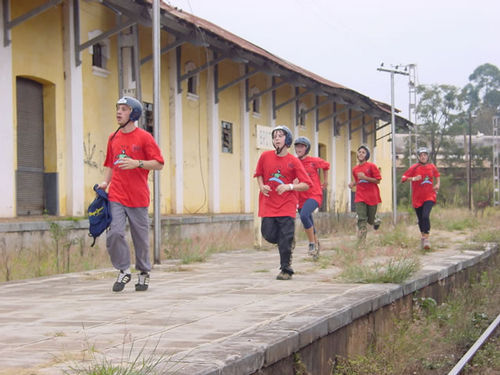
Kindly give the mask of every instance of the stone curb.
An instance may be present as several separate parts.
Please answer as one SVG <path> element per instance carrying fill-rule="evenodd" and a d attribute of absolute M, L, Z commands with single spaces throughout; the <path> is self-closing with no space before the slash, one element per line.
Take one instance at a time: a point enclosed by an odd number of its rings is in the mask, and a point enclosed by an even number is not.
<path fill-rule="evenodd" d="M 403 297 L 470 267 L 495 254 L 498 250 L 498 244 L 487 244 L 484 251 L 464 250 L 463 254 L 426 265 L 411 279 L 401 285 L 391 284 L 367 284 L 322 301 L 320 305 L 310 306 L 303 310 L 286 316 L 283 319 L 271 322 L 252 332 L 247 332 L 195 350 L 176 354 L 169 361 L 175 364 L 175 375 L 233 375 L 252 374 L 262 368 L 280 361 L 317 340 L 346 326 L 355 320 L 394 302 Z"/>

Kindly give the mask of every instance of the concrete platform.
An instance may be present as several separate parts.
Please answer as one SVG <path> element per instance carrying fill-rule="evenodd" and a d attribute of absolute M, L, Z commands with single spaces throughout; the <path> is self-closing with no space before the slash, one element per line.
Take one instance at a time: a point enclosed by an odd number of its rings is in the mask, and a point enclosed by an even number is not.
<path fill-rule="evenodd" d="M 101 270 L 0 284 L 0 375 L 42 374 L 59 375 L 69 365 L 83 366 L 83 359 L 105 360 L 117 363 L 134 359 L 141 353 L 141 357 L 163 357 L 164 374 L 192 375 L 225 374 L 251 374 L 266 366 L 282 359 L 314 341 L 346 325 L 364 315 L 460 270 L 471 266 L 497 252 L 496 246 L 479 251 L 442 250 L 423 256 L 421 260 L 422 268 L 414 278 L 403 285 L 385 284 L 345 284 L 333 279 L 340 271 L 333 266 L 324 269 L 308 260 L 304 244 L 294 252 L 294 266 L 296 273 L 291 281 L 277 281 L 278 251 L 237 250 L 213 255 L 207 263 L 179 266 L 173 262 L 155 267 L 152 273 L 150 288 L 147 292 L 134 292 L 135 277 L 120 294 L 110 291 L 116 275 L 113 270 Z"/>

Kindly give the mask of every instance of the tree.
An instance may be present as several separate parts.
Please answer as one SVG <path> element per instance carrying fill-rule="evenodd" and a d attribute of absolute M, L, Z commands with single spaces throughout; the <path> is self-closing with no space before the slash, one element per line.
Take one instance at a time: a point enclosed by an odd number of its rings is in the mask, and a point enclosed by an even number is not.
<path fill-rule="evenodd" d="M 419 137 L 417 147 L 425 146 L 430 147 L 430 156 L 432 160 L 436 161 L 438 156 L 442 151 L 447 136 L 452 135 L 461 134 L 457 129 L 462 129 L 463 117 L 463 101 L 461 95 L 461 91 L 458 87 L 450 85 L 421 85 L 417 87 L 417 92 L 419 99 L 416 112 L 418 117 L 418 133 Z"/>
<path fill-rule="evenodd" d="M 469 77 L 469 82 L 462 90 L 463 99 L 465 103 L 467 112 L 474 117 L 473 124 L 473 133 L 479 132 L 490 135 L 491 133 L 491 119 L 495 114 L 500 105 L 500 70 L 494 65 L 488 63 L 478 66 Z"/>

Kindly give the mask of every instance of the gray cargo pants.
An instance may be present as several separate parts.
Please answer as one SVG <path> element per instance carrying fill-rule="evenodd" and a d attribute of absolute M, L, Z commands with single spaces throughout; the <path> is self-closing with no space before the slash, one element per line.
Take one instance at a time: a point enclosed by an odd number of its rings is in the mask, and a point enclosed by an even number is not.
<path fill-rule="evenodd" d="M 132 240 L 134 245 L 136 262 L 134 267 L 139 271 L 149 272 L 151 268 L 149 253 L 149 226 L 148 207 L 126 207 L 119 203 L 110 201 L 112 220 L 107 236 L 106 245 L 113 266 L 119 270 L 125 270 L 131 266 L 131 259 L 129 246 L 125 236 L 126 224 L 126 219 L 128 218 Z"/>

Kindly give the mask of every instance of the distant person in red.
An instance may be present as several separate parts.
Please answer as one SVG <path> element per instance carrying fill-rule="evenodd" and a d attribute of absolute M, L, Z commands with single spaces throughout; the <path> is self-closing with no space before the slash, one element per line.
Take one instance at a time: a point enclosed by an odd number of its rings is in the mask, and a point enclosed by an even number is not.
<path fill-rule="evenodd" d="M 298 204 L 300 216 L 304 229 L 309 241 L 308 254 L 315 259 L 319 258 L 320 246 L 319 241 L 317 237 L 312 214 L 322 203 L 323 195 L 323 190 L 328 186 L 328 171 L 330 168 L 330 163 L 318 157 L 308 156 L 311 147 L 311 143 L 307 137 L 299 137 L 294 141 L 295 152 L 304 167 L 312 182 L 312 186 L 306 191 L 298 193 Z M 320 176 L 317 170 L 321 170 L 323 175 L 323 184 L 321 184 Z"/>
<path fill-rule="evenodd" d="M 403 174 L 402 179 L 403 183 L 408 180 L 412 182 L 412 204 L 415 210 L 418 219 L 418 223 L 421 234 L 421 247 L 427 250 L 431 248 L 429 237 L 431 225 L 430 222 L 430 213 L 436 201 L 437 193 L 440 187 L 440 174 L 436 166 L 429 162 L 429 151 L 426 147 L 422 147 L 417 150 L 418 163 L 413 165 Z"/>
<path fill-rule="evenodd" d="M 280 280 L 290 280 L 294 272 L 291 265 L 295 230 L 295 219 L 298 200 L 295 191 L 305 191 L 313 184 L 298 158 L 287 152 L 293 141 L 292 133 L 287 126 L 277 126 L 272 131 L 272 140 L 275 151 L 264 151 L 259 158 L 254 176 L 257 180 L 259 187 L 259 215 L 262 219 L 261 226 L 261 234 L 268 242 L 278 245 L 280 257 L 280 272 L 276 279 Z M 297 178 L 300 183 L 292 183 Z"/>
<path fill-rule="evenodd" d="M 348 186 L 352 189 L 356 186 L 355 199 L 356 211 L 358 218 L 358 239 L 359 243 L 363 243 L 366 239 L 367 231 L 367 223 L 373 226 L 376 231 L 379 227 L 381 222 L 376 214 L 378 205 L 381 201 L 380 193 L 378 185 L 381 179 L 380 171 L 374 163 L 368 162 L 370 155 L 370 151 L 367 145 L 361 145 L 357 150 L 357 155 L 358 165 L 354 167 L 352 173 L 355 180 L 350 182 Z"/>

